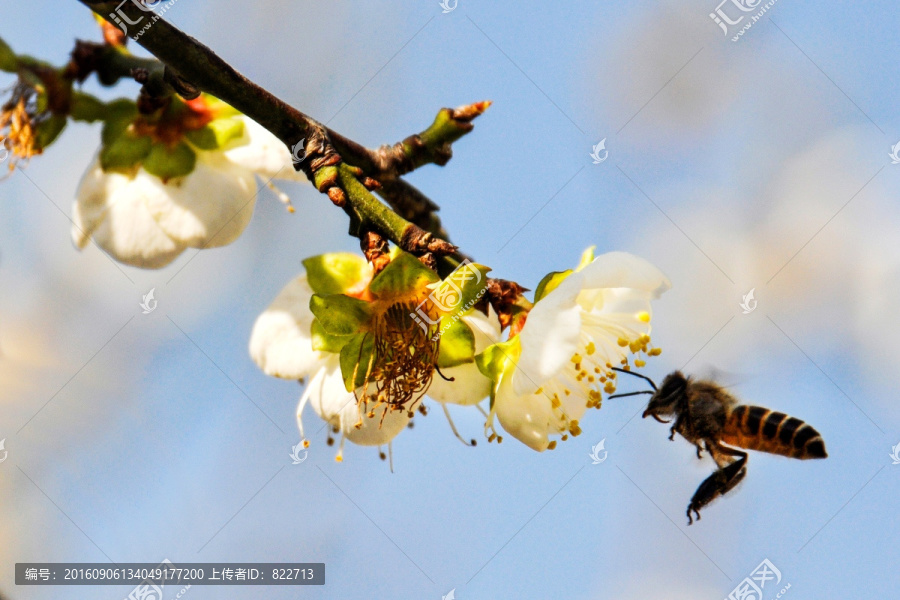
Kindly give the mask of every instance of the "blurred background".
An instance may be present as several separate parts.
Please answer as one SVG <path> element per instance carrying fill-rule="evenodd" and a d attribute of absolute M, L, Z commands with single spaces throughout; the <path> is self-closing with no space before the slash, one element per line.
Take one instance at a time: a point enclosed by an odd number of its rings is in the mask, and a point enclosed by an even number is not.
<path fill-rule="evenodd" d="M 289 215 L 269 190 L 260 191 L 252 224 L 237 242 L 223 249 L 186 253 L 164 271 L 144 271 L 116 265 L 92 246 L 80 253 L 71 245 L 69 217 L 77 183 L 99 145 L 99 127 L 71 123 L 57 144 L 0 184 L 0 428 L 8 458 L 0 466 L 0 592 L 11 599 L 124 599 L 128 587 L 15 587 L 15 562 L 303 561 L 327 563 L 325 587 L 192 587 L 187 598 L 390 598 L 533 599 L 724 598 L 766 558 L 781 571 L 782 582 L 765 586 L 766 600 L 789 583 L 788 598 L 895 596 L 900 466 L 891 464 L 891 447 L 899 443 L 900 267 L 900 169 L 888 155 L 900 136 L 897 99 L 900 14 L 892 2 L 777 2 L 734 43 L 731 37 L 759 11 L 742 13 L 730 2 L 719 6 L 729 17 L 748 16 L 726 34 L 710 17 L 718 0 L 552 3 L 462 0 L 447 14 L 437 2 L 180 2 L 164 15 L 272 92 L 344 134 L 370 146 L 395 142 L 429 125 L 437 109 L 490 98 L 494 103 L 444 168 L 428 166 L 408 178 L 437 202 L 453 241 L 503 277 L 533 288 L 546 272 L 572 267 L 587 246 L 638 253 L 667 272 L 674 286 L 654 307 L 654 341 L 665 350 L 645 371 L 658 380 L 674 368 L 700 374 L 715 368 L 741 399 L 805 418 L 824 435 L 830 458 L 804 463 L 754 452 L 745 482 L 688 528 L 684 507 L 714 465 L 658 423 L 635 418 L 642 398 L 612 400 L 582 421 L 583 435 L 541 455 L 514 441 L 468 448 L 456 441 L 438 410 L 395 439 L 393 474 L 373 449 L 349 446 L 340 465 L 313 415 L 308 461 L 292 466 L 290 448 L 299 441 L 294 416 L 300 386 L 263 376 L 247 355 L 252 322 L 311 254 L 356 248 L 344 215 L 308 185 L 284 185 L 298 211 Z M 62 65 L 77 38 L 100 39 L 89 11 L 73 0 L 0 1 L 0 35 L 16 50 Z M 480 438 L 483 420 L 476 411 L 450 407 L 463 436 Z M 105 98 L 138 94 L 134 82 L 104 91 L 91 79 L 84 88 Z M 138 302 L 154 287 L 157 311 L 143 316 Z M 594 466 L 588 454 L 603 439 L 609 459 Z M 593 165 L 591 147 L 604 139 L 609 158 Z M 739 304 L 752 288 L 759 306 L 746 315 Z"/>

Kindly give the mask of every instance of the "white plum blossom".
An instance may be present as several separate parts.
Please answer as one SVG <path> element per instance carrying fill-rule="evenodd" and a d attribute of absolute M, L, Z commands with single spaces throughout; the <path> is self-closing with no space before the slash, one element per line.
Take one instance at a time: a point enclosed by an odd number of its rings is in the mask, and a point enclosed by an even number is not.
<path fill-rule="evenodd" d="M 475 406 L 486 416 L 485 411 L 479 406 L 480 402 L 490 395 L 492 381 L 484 376 L 474 361 L 442 369 L 438 376 L 434 377 L 428 390 L 428 396 L 440 403 L 441 407 L 454 435 L 465 444 L 474 445 L 474 441 L 467 441 L 460 435 L 447 407 L 447 403 L 465 406 Z M 474 339 L 474 354 L 477 355 L 499 340 L 501 335 L 501 326 L 496 314 L 489 305 L 487 315 L 473 308 L 459 319 L 472 331 Z"/>
<path fill-rule="evenodd" d="M 659 348 L 650 348 L 651 299 L 657 298 L 671 286 L 668 280 L 655 266 L 640 258 L 624 252 L 611 252 L 585 262 L 571 274 L 559 274 L 554 288 L 537 300 L 518 336 L 489 350 L 493 367 L 484 369 L 492 372 L 495 385 L 494 400 L 487 427 L 492 429 L 494 416 L 508 433 L 535 450 L 553 449 L 557 443 L 549 437 L 560 434 L 563 440 L 581 433 L 579 421 L 588 408 L 599 408 L 602 390 L 608 394 L 615 391 L 615 366 L 630 369 L 629 356 L 635 354 L 634 367 L 644 366 L 644 360 L 638 356 L 659 354 Z"/>
<path fill-rule="evenodd" d="M 168 265 L 187 248 L 213 248 L 230 244 L 240 236 L 252 217 L 257 191 L 256 175 L 268 182 L 273 178 L 305 181 L 304 176 L 293 169 L 291 153 L 276 137 L 247 117 L 242 115 L 234 118 L 243 123 L 243 133 L 220 149 L 204 150 L 193 147 L 197 162 L 188 174 L 167 179 L 152 174 L 139 165 L 124 170 L 104 170 L 99 157 L 91 164 L 80 182 L 73 208 L 72 238 L 77 247 L 82 249 L 92 240 L 117 261 L 137 267 L 156 269 Z"/>
<path fill-rule="evenodd" d="M 477 404 L 489 396 L 491 388 L 491 381 L 481 373 L 474 361 L 440 370 L 443 377 L 434 377 L 427 395 L 438 402 L 469 406 Z M 500 323 L 493 309 L 489 307 L 487 316 L 475 308 L 459 318 L 472 330 L 474 337 L 474 353 L 479 354 L 489 346 L 499 341 L 501 334 Z"/>
<path fill-rule="evenodd" d="M 340 433 L 341 439 L 337 460 L 342 461 L 344 439 L 362 446 L 389 446 L 394 437 L 407 427 L 410 419 L 405 411 L 386 411 L 382 420 L 380 411 L 373 419 L 361 414 L 357 400 L 360 390 L 349 393 L 345 387 L 340 365 L 339 354 L 313 349 L 312 328 L 315 317 L 308 306 L 314 293 L 305 273 L 293 279 L 279 294 L 268 308 L 257 318 L 252 331 L 249 347 L 251 358 L 266 374 L 285 379 L 309 380 L 298 405 L 297 418 L 300 432 L 306 442 L 301 414 L 308 403 L 317 415 L 330 426 L 333 433 Z M 344 292 L 350 294 L 362 292 L 372 276 L 371 268 L 362 258 L 343 255 L 341 260 L 356 263 L 360 275 L 355 282 L 349 282 Z"/>

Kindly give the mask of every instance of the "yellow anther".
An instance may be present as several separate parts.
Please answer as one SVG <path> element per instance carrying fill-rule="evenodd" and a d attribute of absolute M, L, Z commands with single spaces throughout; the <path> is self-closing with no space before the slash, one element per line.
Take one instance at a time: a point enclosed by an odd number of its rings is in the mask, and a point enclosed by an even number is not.
<path fill-rule="evenodd" d="M 646 363 L 645 361 L 640 359 L 636 359 L 634 363 L 636 367 L 643 367 L 647 364 Z"/>
<path fill-rule="evenodd" d="M 589 355 L 593 355 L 595 353 L 596 349 L 594 342 L 589 342 L 585 349 L 587 354 Z"/>
<path fill-rule="evenodd" d="M 657 356 L 661 354 L 662 350 L 661 348 L 652 348 L 648 353 L 649 356 Z"/>
<path fill-rule="evenodd" d="M 571 361 L 577 365 L 577 364 L 581 363 L 582 359 L 581 355 L 577 353 L 576 353 L 572 356 Z"/>
<path fill-rule="evenodd" d="M 550 442 L 549 441 L 548 448 L 549 450 L 553 450 L 556 448 L 557 444 L 558 443 L 554 440 Z"/>
<path fill-rule="evenodd" d="M 629 345 L 628 339 L 627 341 L 625 338 L 618 338 L 617 342 L 620 347 L 624 347 Z"/>
<path fill-rule="evenodd" d="M 648 323 L 650 320 L 650 315 L 647 311 L 642 311 L 636 314 L 636 318 L 644 323 Z"/>

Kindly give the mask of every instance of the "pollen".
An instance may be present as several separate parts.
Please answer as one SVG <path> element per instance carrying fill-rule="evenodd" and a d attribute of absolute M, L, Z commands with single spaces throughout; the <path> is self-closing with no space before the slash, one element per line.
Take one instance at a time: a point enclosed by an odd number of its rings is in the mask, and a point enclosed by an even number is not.
<path fill-rule="evenodd" d="M 650 317 L 649 313 L 645 311 L 641 311 L 635 315 L 637 319 L 644 323 L 649 323 L 650 321 Z"/>
<path fill-rule="evenodd" d="M 629 345 L 629 343 L 627 339 L 621 337 L 619 338 L 618 338 L 617 342 L 620 347 L 625 347 Z"/>
<path fill-rule="evenodd" d="M 641 368 L 639 367 L 644 367 L 646 364 L 645 360 L 637 359 L 634 362 L 635 366 Z"/>
<path fill-rule="evenodd" d="M 557 446 L 557 442 L 558 441 L 554 440 L 550 442 L 549 443 L 547 447 L 548 450 L 554 450 Z"/>
<path fill-rule="evenodd" d="M 604 387 L 604 391 L 608 394 L 612 394 L 616 391 L 616 387 L 613 383 L 612 381 L 608 381 Z"/>
<path fill-rule="evenodd" d="M 592 355 L 595 353 L 596 349 L 594 342 L 589 342 L 586 347 L 585 350 L 587 355 Z"/>
<path fill-rule="evenodd" d="M 661 348 L 654 348 L 650 350 L 646 353 L 650 356 L 658 356 L 661 354 L 662 350 Z"/>
<path fill-rule="evenodd" d="M 543 389 L 544 388 L 540 387 L 534 392 L 536 394 L 534 395 L 539 395 L 543 394 Z"/>
<path fill-rule="evenodd" d="M 40 114 L 37 107 L 37 94 L 36 89 L 20 82 L 14 87 L 11 99 L 0 107 L 0 147 L 4 146 L 12 156 L 10 160 L 9 169 L 13 170 L 15 163 L 19 160 L 27 160 L 42 152 L 37 140 L 37 125 L 41 119 L 47 117 L 50 113 Z"/>
<path fill-rule="evenodd" d="M 389 410 L 405 410 L 411 418 L 417 405 L 431 385 L 439 352 L 439 338 L 435 327 L 425 330 L 408 316 L 418 308 L 410 303 L 399 302 L 391 305 L 375 317 L 373 329 L 375 363 L 368 369 L 362 389 L 367 389 L 370 382 L 374 382 L 377 390 L 374 394 L 359 399 L 362 405 L 373 401 L 375 405 L 386 404 L 382 420 Z"/>
<path fill-rule="evenodd" d="M 571 362 L 575 363 L 576 365 L 576 369 L 580 367 L 578 366 L 582 361 L 582 357 L 579 353 L 575 353 L 571 358 Z"/>

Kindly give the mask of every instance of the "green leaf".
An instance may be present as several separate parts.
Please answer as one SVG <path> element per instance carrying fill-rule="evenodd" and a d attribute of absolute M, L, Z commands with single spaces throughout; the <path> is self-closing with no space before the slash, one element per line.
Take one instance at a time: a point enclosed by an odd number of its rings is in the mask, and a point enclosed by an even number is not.
<path fill-rule="evenodd" d="M 305 259 L 302 263 L 306 270 L 308 282 L 313 291 L 319 294 L 336 294 L 343 293 L 356 285 L 364 278 L 367 264 L 364 258 L 350 253 L 329 253 Z"/>
<path fill-rule="evenodd" d="M 236 117 L 215 119 L 200 129 L 189 131 L 185 133 L 185 138 L 195 146 L 200 149 L 205 150 L 217 150 L 222 148 L 232 141 L 242 137 L 244 132 L 244 125 L 243 121 Z"/>
<path fill-rule="evenodd" d="M 108 114 L 107 105 L 93 96 L 82 92 L 74 91 L 72 96 L 71 117 L 77 121 L 94 122 L 107 119 Z"/>
<path fill-rule="evenodd" d="M 439 356 L 437 364 L 438 368 L 448 368 L 474 362 L 475 340 L 474 334 L 469 326 L 460 319 L 456 319 L 452 317 L 444 317 L 440 324 L 440 337 Z"/>
<path fill-rule="evenodd" d="M 535 303 L 539 301 L 555 289 L 568 277 L 574 272 L 571 270 L 565 270 L 567 271 L 556 272 L 552 272 L 545 276 L 538 285 L 535 293 L 534 300 Z"/>
<path fill-rule="evenodd" d="M 426 285 L 440 281 L 439 276 L 420 262 L 417 258 L 407 252 L 401 252 L 374 278 L 369 287 L 373 295 L 380 298 L 398 295 L 422 288 Z"/>
<path fill-rule="evenodd" d="M 321 324 L 324 330 L 333 335 L 350 335 L 358 333 L 363 325 L 371 319 L 371 304 L 367 302 L 341 294 L 332 294 L 326 295 L 314 294 L 310 300 L 310 309 Z"/>
<path fill-rule="evenodd" d="M 439 313 L 443 316 L 451 316 L 463 313 L 470 309 L 484 293 L 488 284 L 486 275 L 491 269 L 482 265 L 467 261 L 463 263 L 442 281 L 432 286 L 432 290 L 429 296 Z"/>
<path fill-rule="evenodd" d="M 351 336 L 339 335 L 334 335 L 327 332 L 318 320 L 314 320 L 311 328 L 312 346 L 313 350 L 324 352 L 336 353 L 340 353 L 342 349 L 350 339 Z"/>
<path fill-rule="evenodd" d="M 40 124 L 37 129 L 37 147 L 43 150 L 51 145 L 59 136 L 67 124 L 67 117 L 64 115 L 53 115 L 48 119 Z"/>
<path fill-rule="evenodd" d="M 135 136 L 127 131 L 123 131 L 120 136 L 110 143 L 104 143 L 100 152 L 100 163 L 104 171 L 117 170 L 128 170 L 141 163 L 150 152 L 152 144 L 151 138 L 146 136 Z"/>
<path fill-rule="evenodd" d="M 143 163 L 143 168 L 148 172 L 160 178 L 165 182 L 170 179 L 187 175 L 193 172 L 196 162 L 196 154 L 186 143 L 180 142 L 172 148 L 163 143 L 154 143 Z"/>
<path fill-rule="evenodd" d="M 374 335 L 365 331 L 352 336 L 341 351 L 340 362 L 343 378 L 347 391 L 353 391 L 363 385 L 367 374 L 375 360 Z"/>

